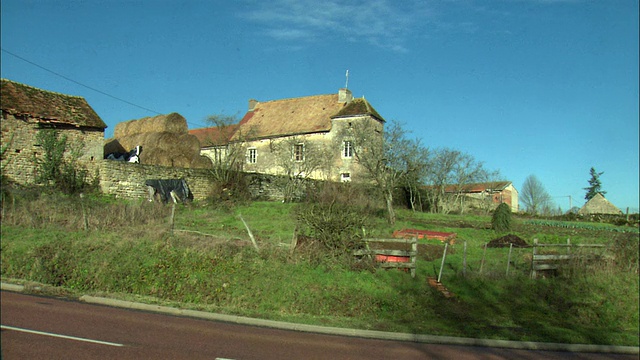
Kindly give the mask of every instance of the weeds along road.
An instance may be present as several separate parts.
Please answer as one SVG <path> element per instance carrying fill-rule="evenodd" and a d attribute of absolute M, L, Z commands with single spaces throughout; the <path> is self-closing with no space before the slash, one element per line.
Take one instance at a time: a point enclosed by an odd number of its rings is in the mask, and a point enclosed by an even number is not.
<path fill-rule="evenodd" d="M 555 352 L 424 344 L 420 343 L 365 339 L 280 330 L 158 314 L 89 304 L 52 298 L 26 295 L 1 291 L 1 318 L 2 322 L 1 345 L 3 359 L 235 359 L 239 360 L 256 359 L 518 359 L 637 359 L 637 355 Z"/>

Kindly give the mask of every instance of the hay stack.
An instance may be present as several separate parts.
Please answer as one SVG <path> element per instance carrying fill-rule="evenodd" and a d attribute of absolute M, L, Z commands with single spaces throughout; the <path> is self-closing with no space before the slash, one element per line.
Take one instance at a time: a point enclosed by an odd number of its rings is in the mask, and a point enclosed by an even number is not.
<path fill-rule="evenodd" d="M 188 133 L 188 127 L 186 119 L 177 113 L 172 113 L 167 115 L 160 115 L 153 117 L 148 117 L 136 120 L 131 120 L 117 124 L 114 130 L 114 137 L 117 139 L 128 136 L 145 133 L 163 132 L 179 134 L 183 134 Z"/>
<path fill-rule="evenodd" d="M 140 156 L 140 163 L 145 164 L 187 168 L 211 168 L 211 161 L 204 162 L 200 154 L 200 143 L 196 136 L 188 134 L 186 119 L 177 113 L 163 115 L 124 122 L 117 124 L 114 133 L 114 138 L 106 141 L 105 148 L 105 154 L 112 152 L 127 152 L 138 145 L 142 146 L 142 152 Z"/>

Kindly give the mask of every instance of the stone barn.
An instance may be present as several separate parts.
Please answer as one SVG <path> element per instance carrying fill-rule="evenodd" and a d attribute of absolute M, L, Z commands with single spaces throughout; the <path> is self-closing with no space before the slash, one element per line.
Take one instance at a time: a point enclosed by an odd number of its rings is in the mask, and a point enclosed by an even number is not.
<path fill-rule="evenodd" d="M 107 126 L 83 97 L 62 94 L 41 89 L 2 78 L 0 99 L 1 117 L 0 135 L 2 144 L 2 174 L 9 180 L 19 184 L 34 184 L 36 168 L 33 160 L 43 156 L 41 145 L 36 142 L 36 134 L 43 129 L 56 129 L 67 138 L 68 144 L 83 144 L 83 153 L 77 161 L 88 169 L 90 174 L 94 174 L 103 158 L 103 152 L 104 130 Z"/>
<path fill-rule="evenodd" d="M 615 206 L 605 198 L 602 194 L 598 193 L 585 204 L 578 212 L 579 214 L 584 215 L 600 214 L 615 215 L 621 215 L 622 211 Z"/>

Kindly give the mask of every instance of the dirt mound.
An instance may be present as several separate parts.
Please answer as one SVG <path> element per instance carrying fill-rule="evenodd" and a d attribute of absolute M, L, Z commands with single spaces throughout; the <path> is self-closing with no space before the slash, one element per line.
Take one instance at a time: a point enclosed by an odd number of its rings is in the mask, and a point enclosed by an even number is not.
<path fill-rule="evenodd" d="M 530 246 L 526 241 L 515 235 L 511 234 L 490 241 L 486 246 L 490 248 L 494 248 L 509 247 L 513 243 L 513 247 L 526 248 Z"/>

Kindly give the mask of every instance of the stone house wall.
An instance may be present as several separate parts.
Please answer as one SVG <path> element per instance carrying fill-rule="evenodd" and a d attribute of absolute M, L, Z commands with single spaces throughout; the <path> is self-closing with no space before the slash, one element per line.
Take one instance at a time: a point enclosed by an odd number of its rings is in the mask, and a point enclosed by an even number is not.
<path fill-rule="evenodd" d="M 14 116 L 3 111 L 1 120 L 0 133 L 2 150 L 7 149 L 2 160 L 2 173 L 9 179 L 19 184 L 31 184 L 35 183 L 36 169 L 33 159 L 42 157 L 43 153 L 42 147 L 36 143 L 36 135 L 41 129 L 45 129 L 42 123 L 27 116 Z M 89 169 L 89 173 L 92 177 L 98 169 L 98 165 L 103 158 L 103 145 L 104 133 L 102 129 L 70 127 L 57 127 L 61 135 L 67 136 L 67 146 L 73 146 L 77 144 L 84 144 L 78 163 Z"/>
<path fill-rule="evenodd" d="M 343 181 L 343 174 L 348 174 L 349 178 L 357 181 L 363 179 L 364 169 L 356 161 L 354 154 L 350 157 L 344 157 L 344 141 L 349 139 L 349 130 L 354 122 L 369 122 L 373 124 L 370 128 L 375 128 L 379 137 L 382 132 L 382 124 L 370 116 L 359 116 L 333 119 L 331 130 L 327 132 L 321 132 L 245 141 L 240 150 L 245 152 L 241 169 L 245 172 L 275 175 L 284 175 L 285 173 L 282 163 L 287 162 L 286 166 L 295 167 L 297 171 L 305 170 L 310 162 L 319 163 L 310 174 L 305 174 L 305 177 L 316 180 Z M 203 148 L 201 154 L 210 157 L 214 162 L 227 156 L 227 150 L 226 146 Z M 304 145 L 305 161 L 297 163 L 289 157 L 293 156 L 291 148 L 296 143 Z M 255 154 L 255 163 L 249 156 L 253 150 Z"/>

